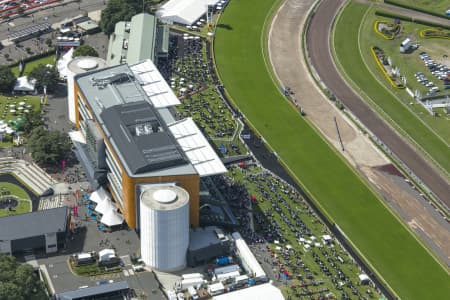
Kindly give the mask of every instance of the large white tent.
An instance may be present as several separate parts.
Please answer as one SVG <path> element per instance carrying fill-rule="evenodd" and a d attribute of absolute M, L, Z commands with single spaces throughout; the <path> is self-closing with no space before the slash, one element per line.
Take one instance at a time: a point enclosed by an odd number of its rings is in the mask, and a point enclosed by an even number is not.
<path fill-rule="evenodd" d="M 112 202 L 110 199 L 104 199 L 104 200 L 97 204 L 96 208 L 95 206 L 95 211 L 100 213 L 104 215 L 105 214 L 111 211 L 116 211 L 117 209 L 117 207 Z"/>
<path fill-rule="evenodd" d="M 262 284 L 243 289 L 212 297 L 213 300 L 228 300 L 247 299 L 270 300 L 283 300 L 285 299 L 283 295 L 279 289 L 269 283 L 264 283 L 266 284 Z"/>
<path fill-rule="evenodd" d="M 103 215 L 100 221 L 100 222 L 109 227 L 119 225 L 123 223 L 124 221 L 124 219 L 122 215 L 117 212 L 113 210 L 111 210 Z"/>
<path fill-rule="evenodd" d="M 165 4 L 156 12 L 156 16 L 160 18 L 163 22 L 171 24 L 176 23 L 187 25 L 191 25 L 205 14 L 206 14 L 208 5 L 213 5 L 217 4 L 220 0 L 170 0 Z"/>
<path fill-rule="evenodd" d="M 109 261 L 110 260 L 115 257 L 116 257 L 115 250 L 113 249 L 104 249 L 98 252 L 99 262 Z"/>
<path fill-rule="evenodd" d="M 57 68 L 61 79 L 63 79 L 67 78 L 68 72 L 68 64 L 72 59 L 74 48 L 70 48 L 57 62 Z"/>
<path fill-rule="evenodd" d="M 14 88 L 14 91 L 29 92 L 33 92 L 35 89 L 36 80 L 34 79 L 30 81 L 28 80 L 27 76 L 23 76 L 17 78 Z"/>
<path fill-rule="evenodd" d="M 91 194 L 89 199 L 94 202 L 97 203 L 99 203 L 106 199 L 110 200 L 111 198 L 107 191 L 102 187 L 101 187 L 92 193 Z"/>

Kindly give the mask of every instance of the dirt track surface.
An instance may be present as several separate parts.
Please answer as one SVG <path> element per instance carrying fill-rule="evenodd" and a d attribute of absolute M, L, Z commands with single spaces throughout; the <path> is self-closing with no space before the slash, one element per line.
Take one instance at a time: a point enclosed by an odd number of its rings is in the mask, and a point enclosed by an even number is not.
<path fill-rule="evenodd" d="M 401 137 L 362 100 L 346 83 L 334 65 L 329 43 L 330 31 L 334 17 L 339 8 L 345 1 L 341 0 L 324 0 L 319 4 L 311 21 L 306 37 L 306 41 L 311 61 L 321 80 L 345 105 L 364 125 L 389 147 L 391 151 L 405 163 L 434 193 L 443 202 L 450 208 L 450 186 L 440 173 L 425 160 Z"/>
<path fill-rule="evenodd" d="M 294 94 L 293 96 L 304 109 L 308 118 L 323 135 L 355 168 L 361 172 L 380 193 L 386 201 L 405 221 L 436 253 L 445 262 L 450 266 L 450 225 L 434 209 L 430 204 L 421 197 L 419 192 L 410 185 L 406 183 L 400 172 L 392 166 L 383 154 L 379 152 L 365 136 L 329 101 L 317 87 L 315 82 L 309 73 L 303 54 L 301 36 L 308 11 L 315 0 L 286 0 L 277 12 L 272 22 L 269 35 L 269 50 L 270 60 L 279 81 L 285 86 L 290 87 Z M 337 121 L 345 149 L 342 153 L 337 133 L 334 117 Z"/>

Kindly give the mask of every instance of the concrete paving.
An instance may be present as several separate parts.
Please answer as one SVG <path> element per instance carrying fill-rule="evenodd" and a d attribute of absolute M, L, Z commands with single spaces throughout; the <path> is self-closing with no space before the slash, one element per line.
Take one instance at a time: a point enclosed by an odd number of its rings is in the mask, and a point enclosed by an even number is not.
<path fill-rule="evenodd" d="M 68 242 L 66 249 L 61 250 L 57 255 L 36 254 L 39 265 L 45 265 L 54 289 L 57 293 L 76 289 L 82 286 L 94 286 L 101 280 L 112 280 L 117 281 L 126 280 L 138 295 L 147 297 L 147 299 L 165 299 L 162 293 L 159 289 L 159 285 L 153 273 L 148 271 L 142 272 L 134 272 L 131 267 L 130 255 L 140 251 L 140 245 L 138 237 L 135 231 L 126 229 L 118 230 L 111 233 L 105 233 L 97 229 L 97 223 L 89 218 L 85 219 L 85 214 L 87 210 L 81 199 L 78 211 L 79 217 L 75 217 L 77 226 L 76 232 Z M 97 251 L 111 247 L 115 248 L 118 256 L 121 257 L 124 263 L 124 270 L 118 273 L 85 277 L 81 277 L 73 274 L 68 265 L 68 260 L 70 255 L 82 252 L 93 251 Z"/>

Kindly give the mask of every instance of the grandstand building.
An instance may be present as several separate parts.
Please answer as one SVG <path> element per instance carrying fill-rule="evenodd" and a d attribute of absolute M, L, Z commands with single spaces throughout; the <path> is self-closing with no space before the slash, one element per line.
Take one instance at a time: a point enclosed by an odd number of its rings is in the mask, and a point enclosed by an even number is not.
<path fill-rule="evenodd" d="M 151 59 L 156 65 L 158 58 L 167 57 L 169 45 L 169 29 L 167 25 L 162 24 L 158 24 L 156 16 L 145 13 L 141 13 L 132 17 L 131 21 L 127 22 L 123 21 L 116 23 L 114 32 L 111 36 L 109 41 L 108 52 L 106 61 L 109 66 L 112 66 L 125 63 L 134 64 L 146 59 Z"/>
<path fill-rule="evenodd" d="M 74 90 L 75 98 L 74 107 L 77 131 L 70 133 L 79 157 L 94 188 L 102 185 L 107 187 L 130 228 L 139 228 L 140 197 L 143 192 L 154 184 L 163 185 L 179 185 L 189 193 L 190 199 L 189 209 L 190 225 L 196 228 L 199 224 L 199 199 L 200 177 L 224 173 L 226 169 L 217 155 L 192 119 L 176 120 L 168 108 L 180 103 L 151 60 L 148 59 L 133 65 L 120 65 L 75 75 Z"/>

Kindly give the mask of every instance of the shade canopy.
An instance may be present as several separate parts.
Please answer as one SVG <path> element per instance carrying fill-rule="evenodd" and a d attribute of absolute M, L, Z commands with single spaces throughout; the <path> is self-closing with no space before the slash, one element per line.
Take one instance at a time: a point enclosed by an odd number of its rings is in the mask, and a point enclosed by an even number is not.
<path fill-rule="evenodd" d="M 100 262 L 104 261 L 108 261 L 112 258 L 116 257 L 116 255 L 114 249 L 104 249 L 98 252 L 99 260 Z"/>
<path fill-rule="evenodd" d="M 35 89 L 36 80 L 34 79 L 30 81 L 28 80 L 27 76 L 23 76 L 18 78 L 17 79 L 14 87 L 14 91 L 33 92 Z"/>
<path fill-rule="evenodd" d="M 119 225 L 123 223 L 124 219 L 122 215 L 115 211 L 110 211 L 105 214 L 102 217 L 100 221 L 102 223 L 107 226 L 112 227 L 110 226 L 115 226 Z"/>
<path fill-rule="evenodd" d="M 116 211 L 117 209 L 117 208 L 113 202 L 109 199 L 104 199 L 104 200 L 97 204 L 96 208 L 95 206 L 95 211 L 104 215 L 105 214 L 111 211 Z"/>
<path fill-rule="evenodd" d="M 101 187 L 92 193 L 91 194 L 89 199 L 94 202 L 96 203 L 100 203 L 101 202 L 105 199 L 109 199 L 110 200 L 111 198 L 108 192 L 102 187 Z"/>

